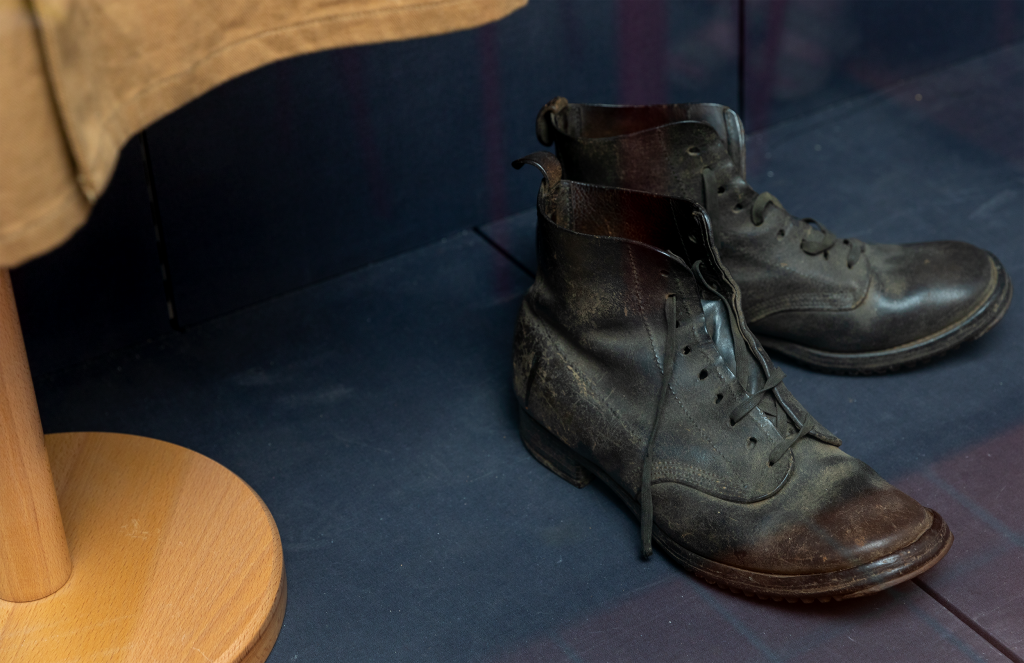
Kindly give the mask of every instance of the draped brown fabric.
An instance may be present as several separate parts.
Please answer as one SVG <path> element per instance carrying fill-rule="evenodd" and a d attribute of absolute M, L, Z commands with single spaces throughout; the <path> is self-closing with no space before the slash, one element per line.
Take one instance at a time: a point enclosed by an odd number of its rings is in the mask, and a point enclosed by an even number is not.
<path fill-rule="evenodd" d="M 271 62 L 321 50 L 436 35 L 475 27 L 500 19 L 526 4 L 527 0 L 167 0 L 152 3 L 134 0 L 0 0 L 0 267 L 13 267 L 58 246 L 86 222 L 91 206 L 109 183 L 121 150 L 129 138 L 153 122 L 222 83 Z"/>

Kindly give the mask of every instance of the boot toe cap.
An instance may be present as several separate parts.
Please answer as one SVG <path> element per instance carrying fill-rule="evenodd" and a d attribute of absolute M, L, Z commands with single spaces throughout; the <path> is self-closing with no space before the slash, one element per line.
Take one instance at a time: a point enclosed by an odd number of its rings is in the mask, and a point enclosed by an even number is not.
<path fill-rule="evenodd" d="M 776 562 L 764 568 L 764 572 L 792 574 L 804 574 L 834 572 L 868 564 L 909 546 L 931 527 L 931 514 L 914 500 L 889 485 L 867 487 L 861 486 L 858 492 L 840 500 L 829 500 L 805 520 L 789 525 L 783 525 L 762 533 L 759 547 L 766 561 L 784 559 L 785 563 Z"/>
<path fill-rule="evenodd" d="M 799 454 L 794 475 L 777 495 L 753 504 L 737 504 L 697 497 L 692 490 L 678 484 L 658 484 L 655 499 L 667 507 L 660 515 L 656 504 L 656 522 L 679 543 L 707 559 L 739 569 L 779 575 L 811 575 L 837 572 L 868 564 L 905 548 L 917 541 L 932 525 L 931 513 L 910 497 L 885 482 L 867 466 L 832 447 Z"/>
<path fill-rule="evenodd" d="M 965 327 L 974 315 L 997 297 L 1002 269 L 997 259 L 989 253 L 968 243 L 948 241 L 906 245 L 869 245 L 865 250 L 865 259 L 870 261 L 871 280 L 865 297 L 854 308 L 847 310 L 786 311 L 761 320 L 753 328 L 760 335 L 831 353 L 862 353 L 885 352 L 930 342 L 943 335 L 956 335 L 961 327 Z"/>
<path fill-rule="evenodd" d="M 876 282 L 864 304 L 870 307 L 869 313 L 880 322 L 887 323 L 891 330 L 887 341 L 892 345 L 910 342 L 956 325 L 985 303 L 995 290 L 999 274 L 999 263 L 991 254 L 970 244 L 950 241 L 899 246 L 879 245 L 870 247 L 868 254 Z"/>

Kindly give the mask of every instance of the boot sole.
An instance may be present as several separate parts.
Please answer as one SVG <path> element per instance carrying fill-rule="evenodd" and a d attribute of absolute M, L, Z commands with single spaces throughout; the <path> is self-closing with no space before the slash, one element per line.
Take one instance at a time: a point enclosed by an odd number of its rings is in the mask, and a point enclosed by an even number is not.
<path fill-rule="evenodd" d="M 761 573 L 731 566 L 705 558 L 674 542 L 655 524 L 653 531 L 654 544 L 679 566 L 708 582 L 747 596 L 778 601 L 813 603 L 844 600 L 872 594 L 913 578 L 934 566 L 948 551 L 954 539 L 940 515 L 927 508 L 932 520 L 928 530 L 909 546 L 872 562 L 848 569 L 818 574 L 785 575 Z M 520 433 L 524 445 L 534 458 L 557 475 L 578 488 L 583 488 L 596 477 L 611 489 L 639 520 L 640 504 L 594 463 L 580 456 L 535 420 L 520 406 L 519 413 Z"/>
<path fill-rule="evenodd" d="M 964 343 L 980 338 L 1002 319 L 1012 298 L 1012 285 L 1002 265 L 993 257 L 998 274 L 996 286 L 985 302 L 962 320 L 937 333 L 910 343 L 884 350 L 859 353 L 837 353 L 820 350 L 772 337 L 758 336 L 761 344 L 771 352 L 783 355 L 809 368 L 830 373 L 854 375 L 876 375 L 907 369 L 924 364 L 955 349 Z"/>

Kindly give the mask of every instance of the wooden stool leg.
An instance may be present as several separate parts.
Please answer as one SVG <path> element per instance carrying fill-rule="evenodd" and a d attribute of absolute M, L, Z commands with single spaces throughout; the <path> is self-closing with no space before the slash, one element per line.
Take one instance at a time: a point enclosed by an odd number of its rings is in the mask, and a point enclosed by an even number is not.
<path fill-rule="evenodd" d="M 63 586 L 71 575 L 71 563 L 48 457 L 8 270 L 0 268 L 0 469 L 0 600 L 15 602 L 34 601 L 50 595 Z"/>
<path fill-rule="evenodd" d="M 43 435 L 8 272 L 0 269 L 0 663 L 150 663 L 263 663 L 271 652 L 283 622 L 287 596 L 281 541 L 274 519 L 257 494 L 241 479 L 206 456 L 170 443 L 137 436 L 84 432 Z"/>

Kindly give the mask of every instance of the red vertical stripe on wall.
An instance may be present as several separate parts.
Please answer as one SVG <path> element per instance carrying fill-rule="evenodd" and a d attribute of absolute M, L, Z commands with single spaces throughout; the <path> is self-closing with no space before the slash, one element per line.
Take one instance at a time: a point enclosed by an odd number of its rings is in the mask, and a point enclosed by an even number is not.
<path fill-rule="evenodd" d="M 391 205 L 389 199 L 389 187 L 384 157 L 377 142 L 371 107 L 366 86 L 362 51 L 358 48 L 348 48 L 335 51 L 336 60 L 345 90 L 353 106 L 355 127 L 358 138 L 359 155 L 370 189 L 377 221 L 382 222 L 391 216 Z"/>
<path fill-rule="evenodd" d="M 488 222 L 508 217 L 506 189 L 506 178 L 511 171 L 511 159 L 505 150 L 503 136 L 503 107 L 498 33 L 493 23 L 478 30 L 478 44 L 481 78 L 483 143 Z M 511 262 L 494 251 L 494 265 L 493 284 L 498 297 L 502 300 L 509 296 L 516 296 L 516 281 L 512 273 L 519 269 Z M 504 234 L 508 230 L 500 224 L 492 230 L 499 245 L 506 241 Z"/>
<path fill-rule="evenodd" d="M 498 34 L 494 24 L 485 26 L 478 31 L 478 46 L 480 58 L 482 103 L 483 116 L 482 120 L 485 167 L 485 180 L 487 188 L 489 220 L 496 220 L 507 216 L 505 180 L 510 162 L 503 145 L 503 135 L 501 83 L 498 48 Z"/>
<path fill-rule="evenodd" d="M 617 19 L 619 76 L 619 101 L 625 104 L 667 103 L 668 88 L 666 70 L 668 27 L 668 0 L 617 0 Z"/>
<path fill-rule="evenodd" d="M 995 32 L 996 42 L 1001 45 L 1010 44 L 1018 33 L 1014 26 L 1019 26 L 1020 18 L 1016 15 L 1021 3 L 1017 0 L 998 0 L 995 13 L 996 15 L 996 28 Z"/>
<path fill-rule="evenodd" d="M 747 131 L 761 130 L 767 126 L 771 118 L 771 108 L 774 95 L 776 78 L 786 24 L 787 0 L 768 0 L 768 15 L 764 34 L 761 40 L 755 42 L 754 51 L 746 53 L 746 76 L 749 81 L 742 81 L 749 91 L 746 100 Z M 746 42 L 748 49 L 752 42 L 748 36 Z"/>

